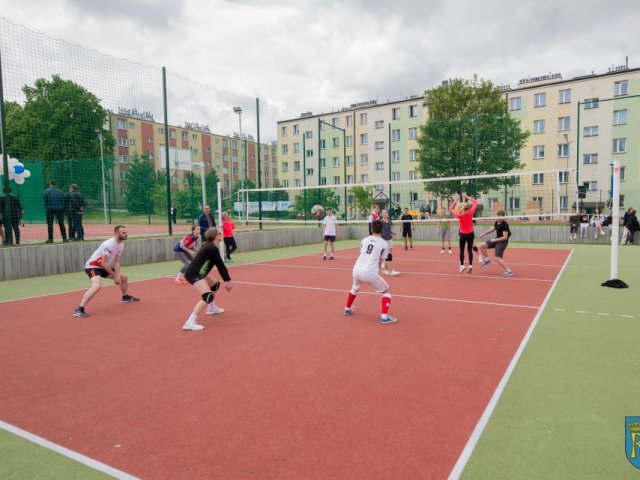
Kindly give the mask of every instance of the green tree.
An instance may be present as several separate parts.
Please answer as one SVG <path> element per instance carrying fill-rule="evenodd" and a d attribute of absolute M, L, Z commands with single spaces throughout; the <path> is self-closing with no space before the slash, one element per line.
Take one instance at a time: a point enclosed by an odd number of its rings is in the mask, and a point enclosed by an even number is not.
<path fill-rule="evenodd" d="M 362 217 L 367 217 L 372 206 L 374 202 L 373 197 L 373 191 L 372 187 L 368 186 L 368 187 L 357 186 L 350 188 L 349 192 L 354 198 L 355 208 L 357 213 Z"/>
<path fill-rule="evenodd" d="M 429 119 L 420 128 L 418 162 L 422 178 L 432 178 L 505 173 L 525 167 L 514 153 L 522 149 L 530 133 L 521 130 L 519 120 L 510 117 L 507 105 L 500 92 L 491 82 L 474 78 L 474 80 L 456 80 L 428 91 L 425 97 L 425 104 L 429 110 Z M 475 179 L 461 182 L 430 182 L 425 185 L 425 189 L 442 198 L 448 198 L 464 190 L 472 196 L 498 189 L 509 183 L 509 179 Z"/>
<path fill-rule="evenodd" d="M 137 155 L 133 155 L 131 159 L 125 180 L 127 185 L 126 196 L 126 208 L 132 214 L 146 214 L 150 215 L 153 211 L 153 193 L 156 182 L 156 176 L 153 164 L 148 158 L 141 158 Z"/>
<path fill-rule="evenodd" d="M 299 216 L 310 217 L 312 207 L 318 204 L 318 199 L 322 197 L 322 206 L 325 208 L 332 208 L 333 212 L 338 216 L 339 210 L 338 200 L 333 189 L 312 189 L 304 191 L 297 195 L 295 197 L 293 208 L 298 215 Z M 319 190 L 323 190 L 320 197 Z"/>

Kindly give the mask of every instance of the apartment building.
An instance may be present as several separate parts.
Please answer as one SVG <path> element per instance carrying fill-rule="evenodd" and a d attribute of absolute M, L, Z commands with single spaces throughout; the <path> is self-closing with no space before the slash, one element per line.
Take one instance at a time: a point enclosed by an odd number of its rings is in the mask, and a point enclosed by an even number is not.
<path fill-rule="evenodd" d="M 520 152 L 515 152 L 524 164 L 522 179 L 502 196 L 502 192 L 489 195 L 486 204 L 489 209 L 506 208 L 511 215 L 528 214 L 539 211 L 568 213 L 576 204 L 576 183 L 587 191 L 582 205 L 590 210 L 605 205 L 609 197 L 611 169 L 609 163 L 615 159 L 620 160 L 622 176 L 621 205 L 638 205 L 640 197 L 640 171 L 638 167 L 638 138 L 640 131 L 640 70 L 619 66 L 603 74 L 594 74 L 564 80 L 559 73 L 522 79 L 516 87 L 502 86 L 503 95 L 512 116 L 521 121 L 522 128 L 531 132 L 527 143 Z M 439 206 L 437 200 L 421 189 L 398 189 L 395 193 L 377 182 L 419 178 L 417 156 L 418 127 L 427 120 L 428 114 L 422 96 L 413 96 L 404 100 L 379 104 L 374 101 L 355 104 L 341 110 L 320 115 L 304 114 L 297 118 L 278 122 L 279 177 L 283 186 L 295 187 L 344 183 L 351 184 L 373 183 L 377 193 L 388 197 L 393 203 L 414 208 L 430 206 L 432 210 Z M 549 178 L 538 172 L 560 170 L 558 177 Z"/>
<path fill-rule="evenodd" d="M 236 182 L 242 182 L 246 163 L 246 178 L 258 185 L 258 145 L 251 136 L 228 136 L 212 133 L 207 125 L 201 125 L 194 123 L 187 123 L 182 126 L 169 126 L 169 149 L 170 179 L 173 190 L 183 189 L 187 183 L 187 173 L 192 171 L 200 176 L 203 168 L 206 175 L 214 168 L 222 185 L 223 192 L 230 193 Z M 130 160 L 137 155 L 154 161 L 156 171 L 166 170 L 164 124 L 155 121 L 150 113 L 133 110 L 121 109 L 118 113 L 109 112 L 109 127 L 116 141 L 114 156 L 115 199 L 117 203 L 121 202 L 126 193 L 126 174 Z M 277 177 L 277 148 L 275 144 L 260 144 L 260 153 L 261 184 L 265 187 L 272 187 Z"/>

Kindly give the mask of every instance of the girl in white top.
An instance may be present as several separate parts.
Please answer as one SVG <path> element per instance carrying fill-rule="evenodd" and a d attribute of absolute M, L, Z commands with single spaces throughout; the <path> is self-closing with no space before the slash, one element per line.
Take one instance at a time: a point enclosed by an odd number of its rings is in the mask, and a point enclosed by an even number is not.
<path fill-rule="evenodd" d="M 382 300 L 380 320 L 381 324 L 395 323 L 398 320 L 388 314 L 391 300 L 391 294 L 389 286 L 379 274 L 380 264 L 387 255 L 388 243 L 380 236 L 383 226 L 379 220 L 375 220 L 371 222 L 372 234 L 361 241 L 360 254 L 353 268 L 353 282 L 352 287 L 349 293 L 344 313 L 347 316 L 352 314 L 354 310 L 352 306 L 360 289 L 363 284 L 368 284 L 377 292 L 382 294 Z"/>
<path fill-rule="evenodd" d="M 323 260 L 327 260 L 327 247 L 330 243 L 330 253 L 329 260 L 334 260 L 334 245 L 337 235 L 338 226 L 337 223 L 337 218 L 332 214 L 332 210 L 329 206 L 326 210 L 326 215 L 323 220 L 323 237 L 324 241 Z"/>
<path fill-rule="evenodd" d="M 605 232 L 603 230 L 602 225 L 604 218 L 599 209 L 596 209 L 594 214 L 592 215 L 591 220 L 592 226 L 595 227 L 595 232 L 594 239 L 597 239 L 599 235 L 605 236 Z"/>

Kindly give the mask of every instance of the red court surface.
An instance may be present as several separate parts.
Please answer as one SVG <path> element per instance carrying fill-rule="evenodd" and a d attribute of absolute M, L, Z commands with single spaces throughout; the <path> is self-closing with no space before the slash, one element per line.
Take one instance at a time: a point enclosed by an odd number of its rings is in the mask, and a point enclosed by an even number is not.
<path fill-rule="evenodd" d="M 342 316 L 356 250 L 340 251 L 334 262 L 308 256 L 231 268 L 234 290 L 218 294 L 217 303 L 227 309 L 224 314 L 199 319 L 206 329 L 200 332 L 183 332 L 180 328 L 198 297 L 194 289 L 165 278 L 132 284 L 131 293 L 142 297 L 140 304 L 121 304 L 114 287 L 105 288 L 86 309 L 93 316 L 82 320 L 71 316 L 82 292 L 4 303 L 0 342 L 0 420 L 141 478 L 286 479 L 442 479 L 448 476 L 567 257 L 569 251 L 508 249 L 506 256 L 517 276 L 503 279 L 496 264 L 468 275 L 457 273 L 457 256 L 441 255 L 435 247 L 419 247 L 409 251 L 394 250 L 394 268 L 402 272 L 400 277 L 386 277 L 394 294 L 391 309 L 400 322 L 390 325 L 378 324 L 380 297 L 374 294 L 359 294 L 353 317 Z"/>

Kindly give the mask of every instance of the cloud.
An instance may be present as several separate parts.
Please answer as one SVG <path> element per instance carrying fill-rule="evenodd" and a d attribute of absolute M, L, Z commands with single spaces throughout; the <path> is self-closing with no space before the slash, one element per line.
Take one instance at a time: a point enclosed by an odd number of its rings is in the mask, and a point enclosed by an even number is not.
<path fill-rule="evenodd" d="M 179 22 L 184 12 L 185 4 L 184 0 L 111 0 L 107 1 L 101 0 L 66 0 L 66 5 L 80 18 L 90 17 L 102 20 L 112 20 L 123 21 L 147 28 L 160 29 L 175 27 Z"/>

